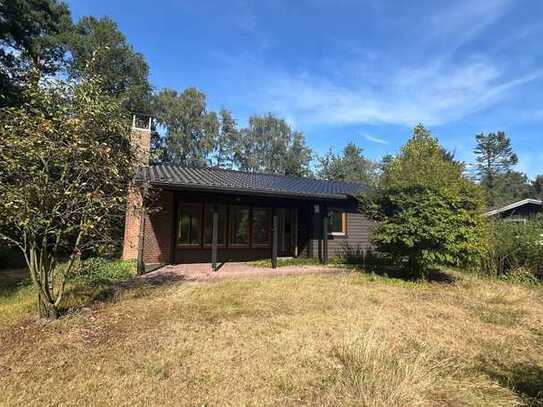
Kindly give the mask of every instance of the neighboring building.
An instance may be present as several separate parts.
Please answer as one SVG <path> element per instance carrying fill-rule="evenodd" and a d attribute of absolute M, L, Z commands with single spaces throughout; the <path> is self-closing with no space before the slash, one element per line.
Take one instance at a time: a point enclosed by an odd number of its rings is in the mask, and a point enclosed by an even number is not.
<path fill-rule="evenodd" d="M 184 168 L 175 166 L 158 165 L 144 167 L 137 183 L 145 179 L 150 186 L 159 188 L 157 201 L 162 210 L 147 210 L 144 218 L 134 205 L 142 201 L 138 188 L 131 188 L 126 219 L 123 259 L 137 259 L 140 243 L 143 248 L 143 260 L 146 265 L 206 262 L 244 261 L 271 258 L 273 263 L 277 256 L 318 258 L 324 262 L 346 250 L 366 251 L 370 246 L 369 234 L 373 223 L 358 211 L 356 195 L 365 191 L 365 187 L 358 183 L 319 180 L 307 178 L 251 173 L 215 168 Z M 148 160 L 149 130 L 135 129 L 132 136 L 144 152 L 142 159 Z"/>
<path fill-rule="evenodd" d="M 539 200 L 533 199 L 526 199 L 519 201 L 497 209 L 487 212 L 485 215 L 489 217 L 496 217 L 514 221 L 524 221 L 530 217 L 535 215 L 539 213 L 543 213 L 543 202 Z"/>

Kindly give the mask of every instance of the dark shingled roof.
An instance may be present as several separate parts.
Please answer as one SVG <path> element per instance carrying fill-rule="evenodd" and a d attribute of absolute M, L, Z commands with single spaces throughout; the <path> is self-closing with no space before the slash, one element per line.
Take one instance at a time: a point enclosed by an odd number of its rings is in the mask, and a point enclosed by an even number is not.
<path fill-rule="evenodd" d="M 245 172 L 215 168 L 187 168 L 178 166 L 162 165 L 146 167 L 147 180 L 153 185 L 183 189 L 189 189 L 209 191 L 252 193 L 262 195 L 277 195 L 338 199 L 343 199 L 368 190 L 363 184 L 351 182 L 318 180 L 310 178 L 296 177 L 268 174 Z"/>

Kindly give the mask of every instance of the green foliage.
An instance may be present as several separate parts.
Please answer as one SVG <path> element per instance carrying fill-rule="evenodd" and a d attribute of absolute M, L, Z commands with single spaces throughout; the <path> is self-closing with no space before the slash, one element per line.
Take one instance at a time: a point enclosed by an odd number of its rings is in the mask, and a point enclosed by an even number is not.
<path fill-rule="evenodd" d="M 490 189 L 483 184 L 487 193 L 487 203 L 493 207 L 500 207 L 527 198 L 534 198 L 535 194 L 535 189 L 533 184 L 529 182 L 527 175 L 521 172 L 515 171 L 508 171 L 507 173 L 498 175 L 494 179 L 493 187 Z"/>
<path fill-rule="evenodd" d="M 124 34 L 119 31 L 116 23 L 108 17 L 98 19 L 94 17 L 82 17 L 73 30 L 67 36 L 67 47 L 72 56 L 69 66 L 69 71 L 73 78 L 79 78 L 83 75 L 97 75 L 101 77 L 103 90 L 113 97 L 122 99 L 124 107 L 131 112 L 142 114 L 150 114 L 150 105 L 151 87 L 148 80 L 149 68 L 142 54 L 135 52 L 133 48 L 128 42 Z"/>
<path fill-rule="evenodd" d="M 241 130 L 233 143 L 233 161 L 236 167 L 245 171 L 253 171 L 296 176 L 306 176 L 311 174 L 309 165 L 311 160 L 311 149 L 306 145 L 305 138 L 301 132 L 292 129 L 285 120 L 276 117 L 270 114 L 262 116 L 252 116 L 249 120 L 249 127 Z"/>
<path fill-rule="evenodd" d="M 303 133 L 298 131 L 294 131 L 286 152 L 284 170 L 279 169 L 279 172 L 285 175 L 297 176 L 304 177 L 311 176 L 312 172 L 310 168 L 310 164 L 312 157 L 312 150 L 307 145 Z M 270 172 L 276 172 L 275 170 Z"/>
<path fill-rule="evenodd" d="M 375 192 L 360 198 L 361 209 L 368 215 L 379 222 L 373 233 L 373 240 L 379 252 L 391 258 L 409 274 L 426 275 L 433 265 L 466 265 L 477 261 L 484 247 L 484 224 L 481 216 L 482 208 L 482 198 L 479 188 L 465 176 L 463 164 L 450 159 L 434 137 L 421 124 L 414 129 L 413 137 L 402 147 L 400 154 L 390 159 L 383 168 L 383 173 L 378 187 Z"/>
<path fill-rule="evenodd" d="M 344 244 L 341 248 L 338 255 L 332 259 L 332 263 L 336 264 L 347 265 L 362 266 L 366 263 L 366 259 L 367 255 L 372 256 L 372 254 L 366 251 L 359 246 L 354 247 L 348 244 Z"/>
<path fill-rule="evenodd" d="M 23 252 L 33 281 L 39 292 L 42 315 L 54 316 L 63 294 L 65 277 L 81 254 L 108 239 L 110 230 L 118 225 L 125 212 L 127 186 L 133 172 L 132 164 L 134 155 L 129 139 L 128 119 L 118 101 L 102 91 L 100 80 L 95 78 L 85 78 L 77 83 L 55 81 L 40 87 L 33 86 L 26 89 L 24 106 L 0 109 L 0 235 Z M 64 257 L 69 257 L 69 266 L 65 271 L 56 266 Z"/>
<path fill-rule="evenodd" d="M 473 185 L 463 174 L 464 170 L 464 164 L 453 160 L 439 143 L 423 125 L 419 124 L 414 128 L 412 136 L 402 148 L 399 155 L 390 158 L 383 168 L 380 182 L 385 188 L 422 185 L 438 189 L 444 188 L 455 192 Z"/>
<path fill-rule="evenodd" d="M 99 19 L 92 17 L 84 17 L 74 26 L 67 5 L 58 0 L 11 0 L 0 2 L 0 106 L 19 105 L 23 102 L 24 88 L 31 82 L 67 71 L 72 78 L 79 79 L 83 76 L 100 75 L 103 79 L 102 90 L 113 97 L 122 99 L 124 108 L 132 112 L 149 114 L 151 89 L 148 79 L 149 69 L 142 55 L 134 51 L 113 20 L 106 17 Z"/>
<path fill-rule="evenodd" d="M 543 200 L 543 175 L 538 175 L 534 180 L 532 186 L 533 184 L 533 191 L 537 199 Z"/>
<path fill-rule="evenodd" d="M 331 180 L 359 181 L 369 185 L 375 185 L 377 165 L 370 160 L 364 157 L 363 153 L 363 149 L 357 146 L 353 143 L 349 143 L 344 149 L 341 155 L 334 154 L 331 150 L 323 157 L 319 158 L 320 169 L 318 174 L 320 178 Z"/>
<path fill-rule="evenodd" d="M 154 115 L 159 125 L 165 128 L 165 133 L 162 160 L 173 164 L 195 167 L 205 166 L 211 164 L 211 156 L 215 149 L 220 127 L 217 115 L 213 112 L 207 112 L 206 95 L 202 92 L 195 88 L 189 88 L 181 92 L 169 89 L 164 89 L 157 94 L 153 101 L 153 107 Z"/>
<path fill-rule="evenodd" d="M 65 34 L 71 30 L 72 24 L 69 10 L 65 4 L 56 0 L 9 0 L 0 2 L 0 106 L 13 105 L 22 101 L 24 84 L 30 81 L 35 81 L 44 75 L 50 75 L 55 73 L 63 67 L 65 49 L 64 45 Z"/>
<path fill-rule="evenodd" d="M 489 224 L 489 243 L 485 255 L 482 270 L 483 273 L 494 276 L 507 276 L 507 278 L 533 279 L 534 277 L 543 278 L 543 216 L 538 216 L 527 221 L 526 223 L 497 220 Z"/>
<path fill-rule="evenodd" d="M 480 134 L 476 135 L 476 140 L 477 144 L 474 152 L 476 155 L 476 167 L 479 173 L 481 180 L 486 180 L 486 182 L 492 182 L 492 178 L 498 174 L 506 172 L 514 165 L 518 163 L 518 157 L 514 152 L 512 147 L 510 138 L 501 130 L 496 133 Z"/>
<path fill-rule="evenodd" d="M 231 112 L 223 108 L 219 113 L 220 129 L 217 140 L 214 155 L 212 162 L 213 165 L 222 168 L 231 168 L 233 165 L 233 152 L 235 147 L 235 143 L 239 137 L 239 131 L 235 120 L 233 117 Z"/>
<path fill-rule="evenodd" d="M 500 131 L 496 133 L 480 134 L 476 135 L 476 146 L 474 150 L 476 157 L 475 167 L 478 178 L 481 184 L 485 189 L 487 197 L 487 206 L 494 207 L 513 202 L 520 199 L 526 198 L 530 195 L 529 184 L 525 175 L 512 170 L 513 166 L 518 163 L 518 158 L 513 149 L 510 138 L 503 132 Z"/>
<path fill-rule="evenodd" d="M 244 171 L 252 171 L 297 176 L 311 176 L 310 164 L 312 157 L 311 149 L 307 146 L 304 135 L 300 132 L 292 129 L 285 121 L 270 114 L 263 116 L 252 116 L 249 120 L 249 127 L 239 130 L 231 112 L 223 108 L 217 113 L 207 110 L 206 95 L 195 88 L 189 88 L 181 92 L 165 88 L 153 97 L 153 112 L 158 123 L 165 131 L 164 135 L 155 134 L 152 140 L 153 161 L 169 163 L 192 167 L 214 166 L 222 168 L 234 168 Z"/>

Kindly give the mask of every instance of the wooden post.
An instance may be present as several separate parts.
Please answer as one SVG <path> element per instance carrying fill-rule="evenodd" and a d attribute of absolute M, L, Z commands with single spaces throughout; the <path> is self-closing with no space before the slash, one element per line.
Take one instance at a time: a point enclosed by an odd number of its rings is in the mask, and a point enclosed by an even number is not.
<path fill-rule="evenodd" d="M 326 210 L 325 210 L 322 218 L 323 220 L 322 230 L 323 236 L 322 255 L 321 260 L 323 264 L 326 264 L 328 259 L 328 215 Z"/>
<path fill-rule="evenodd" d="M 146 200 L 148 195 L 148 189 L 147 174 L 144 168 L 143 175 L 143 188 L 140 188 L 141 200 L 140 216 L 141 216 L 139 228 L 138 245 L 138 249 L 136 269 L 137 274 L 141 274 L 145 273 L 144 246 L 145 248 L 145 235 L 146 223 L 145 223 L 147 212 L 146 204 Z M 135 121 L 135 115 L 134 118 Z"/>
<path fill-rule="evenodd" d="M 299 253 L 298 252 L 298 210 L 296 207 L 293 211 L 292 227 L 293 233 L 294 253 L 294 257 L 298 257 Z"/>
<path fill-rule="evenodd" d="M 171 230 L 170 249 L 170 253 L 169 260 L 170 264 L 175 264 L 175 258 L 177 230 L 178 225 L 177 224 L 177 204 L 175 194 L 175 192 L 170 192 L 171 194 L 170 206 L 171 210 Z"/>
<path fill-rule="evenodd" d="M 213 211 L 212 232 L 212 267 L 213 271 L 217 271 L 217 261 L 218 241 L 218 224 L 219 218 L 218 220 L 219 215 L 215 206 Z"/>
<path fill-rule="evenodd" d="M 273 220 L 272 231 L 273 235 L 272 242 L 272 268 L 276 269 L 277 265 L 278 241 L 278 217 L 275 211 L 274 210 L 273 216 Z"/>

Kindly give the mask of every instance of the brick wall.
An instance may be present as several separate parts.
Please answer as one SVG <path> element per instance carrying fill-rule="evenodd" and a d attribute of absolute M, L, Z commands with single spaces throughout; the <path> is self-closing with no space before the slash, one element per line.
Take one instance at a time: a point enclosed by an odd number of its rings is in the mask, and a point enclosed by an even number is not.
<path fill-rule="evenodd" d="M 130 260 L 137 259 L 138 251 L 138 245 L 141 216 L 141 210 L 142 196 L 138 188 L 131 184 L 128 191 L 128 198 L 127 209 L 125 217 L 125 226 L 122 258 L 125 260 Z"/>
<path fill-rule="evenodd" d="M 144 262 L 147 264 L 170 263 L 171 259 L 170 255 L 173 233 L 173 218 L 175 209 L 173 201 L 174 197 L 173 192 L 169 191 L 157 191 L 157 196 L 147 213 L 145 221 L 144 244 Z"/>
<path fill-rule="evenodd" d="M 138 254 L 138 246 L 141 216 L 141 212 L 142 196 L 138 188 L 134 185 L 130 185 L 128 189 L 127 208 L 125 219 L 125 226 L 122 258 L 126 260 L 136 259 Z M 136 151 L 137 161 L 143 166 L 147 166 L 149 162 L 151 129 L 145 129 L 137 128 L 133 126 L 130 135 L 131 142 Z"/>

